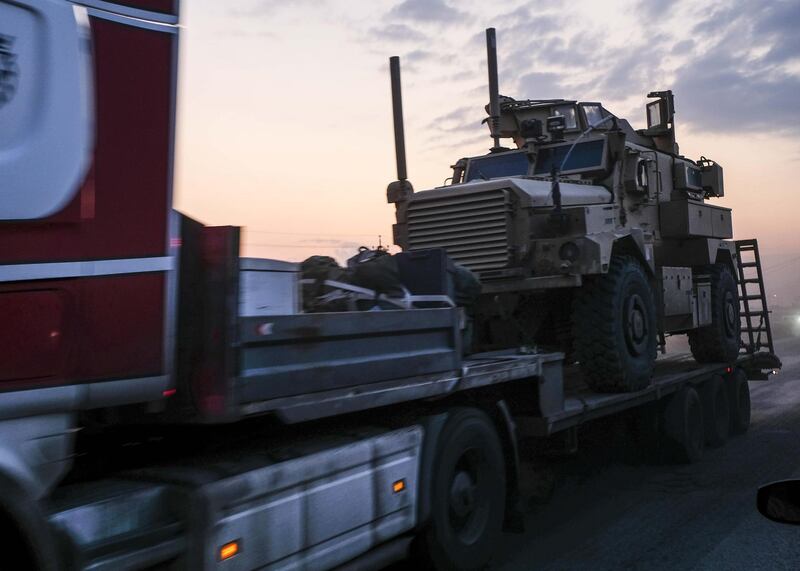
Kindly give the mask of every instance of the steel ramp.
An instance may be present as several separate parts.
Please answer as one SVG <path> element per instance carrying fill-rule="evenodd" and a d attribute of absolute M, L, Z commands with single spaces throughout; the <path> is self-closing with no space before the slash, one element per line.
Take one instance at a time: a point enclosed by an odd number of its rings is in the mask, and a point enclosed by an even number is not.
<path fill-rule="evenodd" d="M 774 354 L 774 346 L 769 316 L 768 305 L 757 239 L 735 240 L 740 305 L 740 310 L 742 342 L 741 348 L 743 353 L 754 354 L 765 348 L 770 354 Z"/>

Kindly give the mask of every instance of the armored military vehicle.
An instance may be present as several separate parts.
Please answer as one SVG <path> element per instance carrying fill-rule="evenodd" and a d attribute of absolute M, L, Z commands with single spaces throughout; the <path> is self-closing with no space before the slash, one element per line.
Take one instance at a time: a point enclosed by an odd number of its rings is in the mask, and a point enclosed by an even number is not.
<path fill-rule="evenodd" d="M 452 167 L 453 175 L 446 185 L 416 193 L 407 179 L 403 143 L 398 59 L 391 59 L 399 179 L 388 186 L 388 201 L 396 205 L 395 243 L 405 250 L 444 248 L 452 259 L 479 274 L 484 288 L 475 313 L 476 351 L 526 344 L 556 345 L 580 365 L 584 380 L 594 389 L 609 392 L 638 390 L 649 383 L 659 345 L 663 351 L 666 335 L 688 334 L 692 353 L 698 362 L 733 362 L 740 349 L 740 321 L 736 274 L 730 209 L 712 205 L 707 200 L 724 196 L 721 166 L 704 157 L 694 161 L 681 155 L 675 138 L 674 99 L 670 90 L 648 93 L 652 101 L 646 105 L 647 128 L 637 130 L 596 101 L 514 99 L 498 95 L 495 31 L 487 29 L 490 99 L 487 122 L 494 143 L 488 154 L 459 159 Z M 510 148 L 501 146 L 500 139 L 510 139 Z"/>

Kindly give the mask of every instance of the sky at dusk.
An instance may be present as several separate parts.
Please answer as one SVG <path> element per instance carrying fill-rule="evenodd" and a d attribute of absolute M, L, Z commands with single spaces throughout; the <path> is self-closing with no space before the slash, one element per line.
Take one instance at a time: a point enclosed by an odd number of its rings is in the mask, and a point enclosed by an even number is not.
<path fill-rule="evenodd" d="M 638 128 L 645 126 L 644 107 L 649 90 L 673 89 L 676 99 L 676 131 L 682 154 L 697 160 L 702 154 L 724 166 L 726 198 L 714 202 L 733 209 L 735 238 L 759 237 L 770 290 L 781 304 L 800 299 L 800 69 L 800 1 L 675 2 L 656 0 L 486 3 L 481 1 L 407 0 L 395 1 L 295 0 L 183 0 L 182 11 L 177 180 L 177 208 L 206 223 L 244 225 L 244 255 L 299 260 L 316 253 L 346 258 L 359 246 L 390 242 L 394 210 L 385 200 L 385 186 L 395 178 L 388 57 L 401 55 L 409 177 L 418 191 L 442 184 L 457 158 L 485 153 L 491 145 L 483 108 L 488 100 L 484 29 L 493 25 L 497 30 L 501 93 L 518 99 L 559 97 L 600 102 Z"/>

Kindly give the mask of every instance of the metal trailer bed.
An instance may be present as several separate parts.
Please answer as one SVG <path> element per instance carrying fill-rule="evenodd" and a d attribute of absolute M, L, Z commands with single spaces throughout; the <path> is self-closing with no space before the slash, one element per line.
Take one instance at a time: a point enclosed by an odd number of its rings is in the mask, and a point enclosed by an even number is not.
<path fill-rule="evenodd" d="M 525 379 L 529 379 L 536 386 L 549 386 L 560 382 L 563 353 L 551 353 L 516 354 L 514 350 L 471 355 L 464 358 L 459 369 L 439 373 L 410 376 L 397 379 L 250 403 L 242 406 L 242 413 L 249 416 L 263 412 L 273 412 L 285 423 L 294 423 L 435 397 L 440 397 L 458 392 Z"/>
<path fill-rule="evenodd" d="M 686 384 L 700 384 L 714 375 L 725 375 L 731 373 L 735 367 L 740 367 L 747 371 L 749 380 L 765 380 L 768 376 L 759 372 L 765 369 L 769 370 L 780 367 L 780 361 L 770 353 L 760 353 L 753 355 L 742 355 L 735 364 L 714 363 L 710 364 L 698 364 L 690 354 L 679 353 L 657 359 L 653 380 L 648 387 L 639 391 L 627 393 L 601 393 L 591 390 L 582 380 L 575 366 L 564 369 L 563 380 L 552 376 L 543 380 L 540 390 L 539 407 L 541 416 L 520 418 L 520 423 L 525 435 L 545 437 L 581 424 L 656 401 L 675 392 Z M 548 387 L 547 382 L 556 384 Z"/>

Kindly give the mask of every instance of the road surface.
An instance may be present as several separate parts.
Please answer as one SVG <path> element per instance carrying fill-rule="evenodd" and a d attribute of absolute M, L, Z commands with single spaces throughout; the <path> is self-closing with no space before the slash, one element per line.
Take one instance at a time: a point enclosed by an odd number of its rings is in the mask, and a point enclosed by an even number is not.
<path fill-rule="evenodd" d="M 539 474 L 544 482 L 528 492 L 525 534 L 505 535 L 491 568 L 504 571 L 553 570 L 635 570 L 800 569 L 800 527 L 780 525 L 766 520 L 755 510 L 755 496 L 758 486 L 779 479 L 800 478 L 800 336 L 777 341 L 776 351 L 785 364 L 782 372 L 767 382 L 751 382 L 752 424 L 748 434 L 732 438 L 723 448 L 709 449 L 698 464 L 687 466 L 637 460 L 629 454 L 634 448 L 620 422 L 596 426 L 597 435 L 582 435 L 582 450 L 576 455 L 548 461 L 547 466 L 527 465 L 527 470 Z M 552 494 L 546 502 L 542 496 Z"/>

